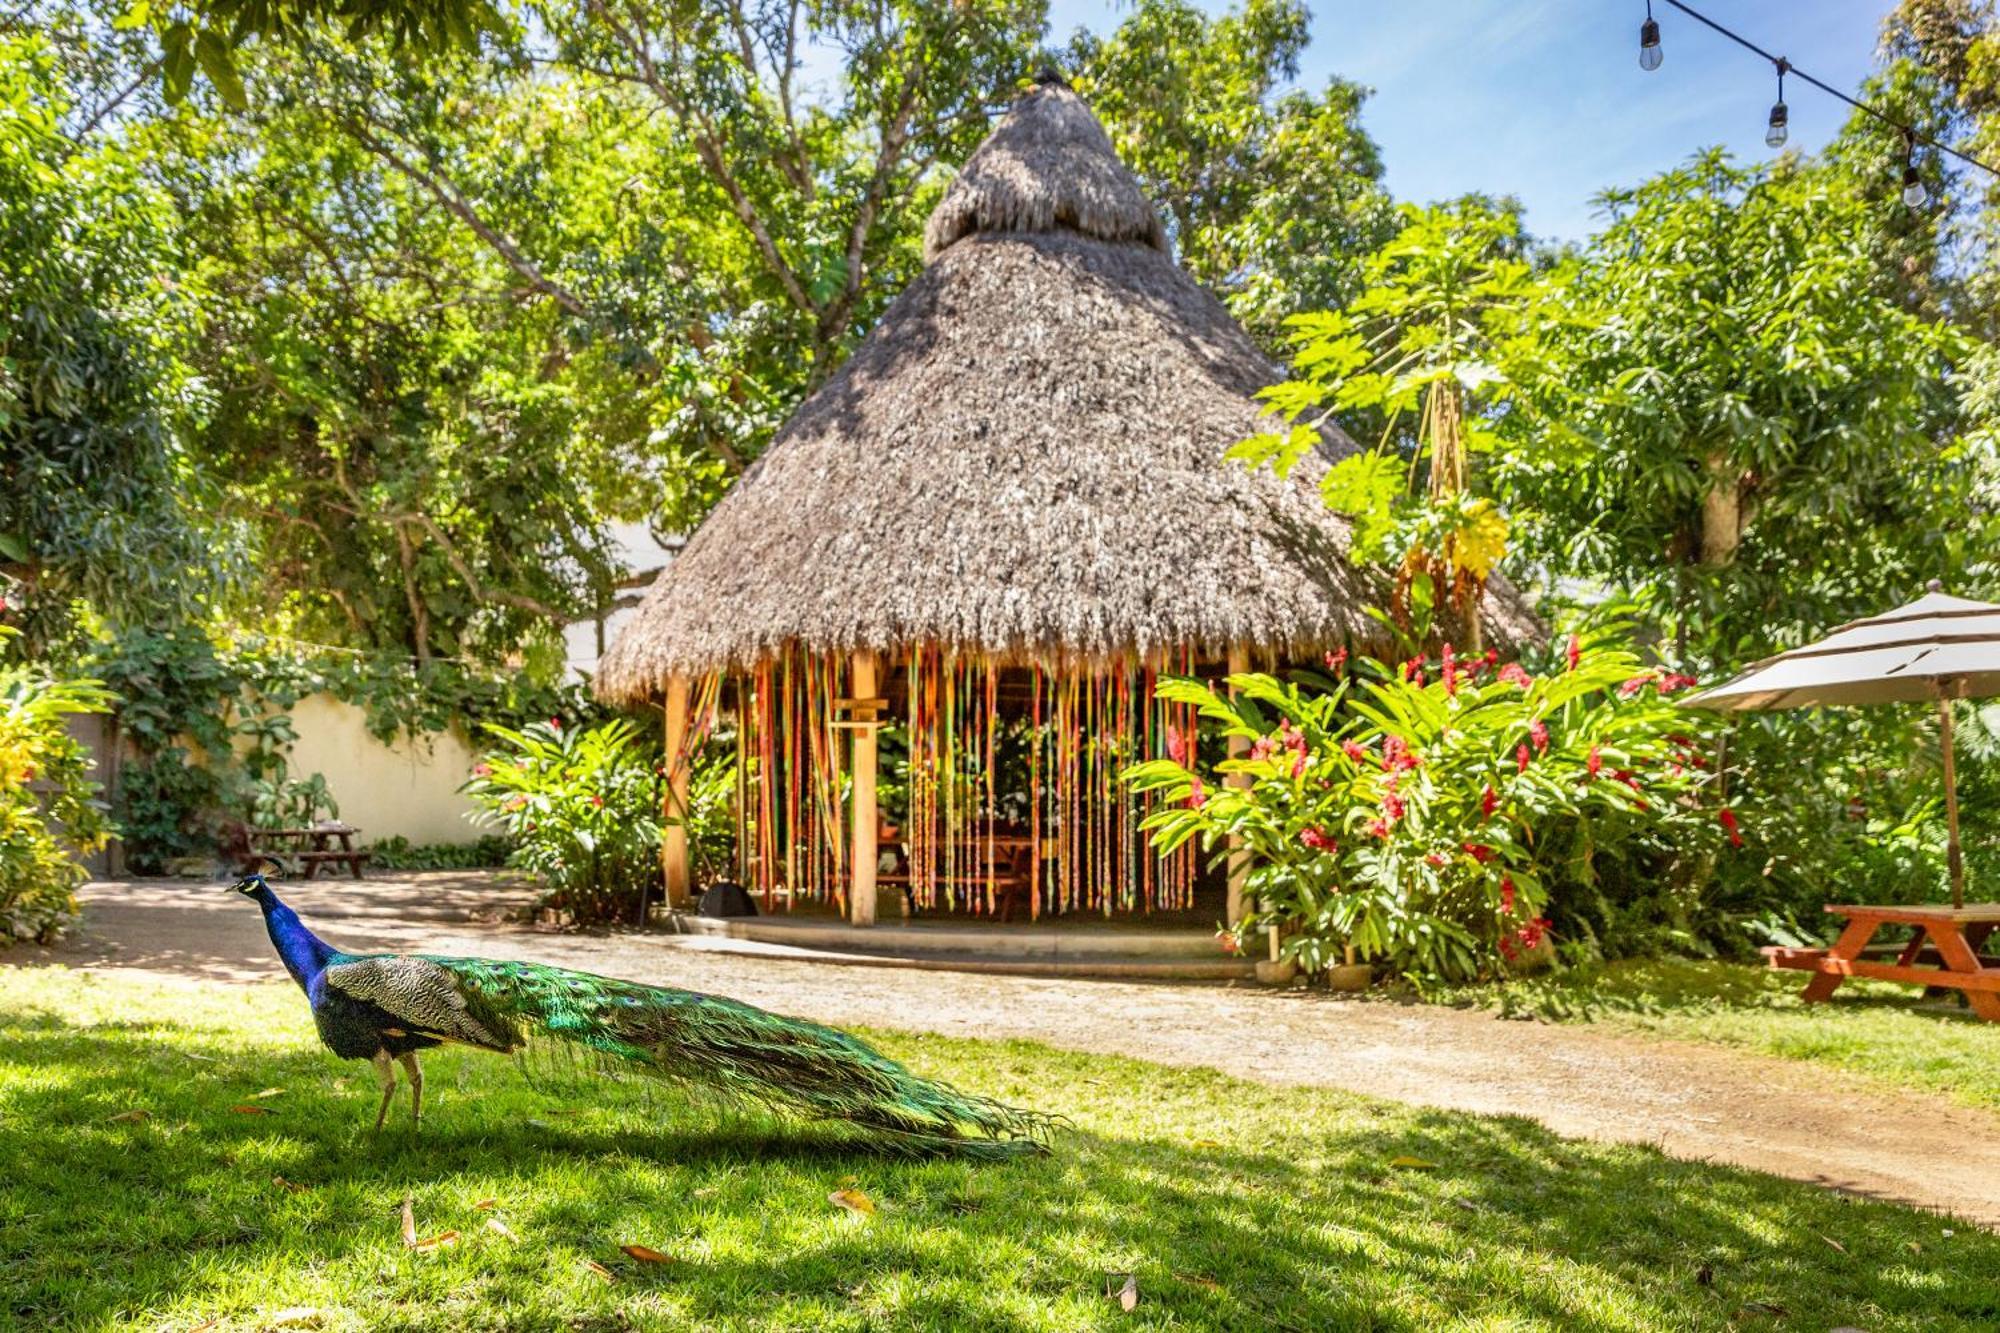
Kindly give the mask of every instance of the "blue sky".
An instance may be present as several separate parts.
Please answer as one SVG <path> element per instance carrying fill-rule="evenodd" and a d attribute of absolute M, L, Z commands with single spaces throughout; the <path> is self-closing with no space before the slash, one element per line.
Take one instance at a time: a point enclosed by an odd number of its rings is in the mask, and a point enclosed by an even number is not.
<path fill-rule="evenodd" d="M 1660 2 L 1654 8 L 1663 30 L 1664 64 L 1649 75 L 1637 65 L 1637 35 L 1645 0 L 1321 0 L 1313 5 L 1313 37 L 1299 79 L 1308 88 L 1335 74 L 1374 88 L 1363 123 L 1382 148 L 1389 186 L 1399 199 L 1426 201 L 1474 190 L 1515 194 L 1526 203 L 1528 228 L 1542 236 L 1569 240 L 1592 230 L 1591 196 L 1608 185 L 1631 183 L 1682 161 L 1700 147 L 1722 144 L 1747 160 L 1766 156 L 1762 133 L 1776 84 L 1769 65 Z M 1854 91 L 1872 67 L 1879 26 L 1894 0 L 1690 0 L 1704 12 L 1836 87 Z M 1820 147 L 1841 126 L 1848 108 L 1815 89 L 1788 80 L 1792 146 Z M 1050 33 L 1058 42 L 1079 25 L 1102 31 L 1115 27 L 1123 7 L 1111 0 L 1053 0 Z"/>

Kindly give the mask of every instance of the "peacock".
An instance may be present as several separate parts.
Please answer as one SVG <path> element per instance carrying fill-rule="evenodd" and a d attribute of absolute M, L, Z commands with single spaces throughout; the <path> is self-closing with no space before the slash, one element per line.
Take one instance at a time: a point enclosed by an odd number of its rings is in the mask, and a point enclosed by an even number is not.
<path fill-rule="evenodd" d="M 382 1130 L 397 1088 L 396 1065 L 408 1074 L 412 1127 L 421 1125 L 423 1078 L 419 1052 L 451 1042 L 510 1056 L 541 1037 L 572 1045 L 606 1065 L 734 1099 L 859 1126 L 890 1150 L 953 1152 L 992 1160 L 1046 1151 L 1055 1119 L 924 1079 L 855 1037 L 823 1025 L 777 1015 L 735 1000 L 527 962 L 401 954 L 349 954 L 321 940 L 279 899 L 262 874 L 252 873 L 232 886 L 258 903 L 279 958 L 308 999 L 322 1043 L 340 1058 L 371 1060 L 383 1094 L 374 1127 Z"/>

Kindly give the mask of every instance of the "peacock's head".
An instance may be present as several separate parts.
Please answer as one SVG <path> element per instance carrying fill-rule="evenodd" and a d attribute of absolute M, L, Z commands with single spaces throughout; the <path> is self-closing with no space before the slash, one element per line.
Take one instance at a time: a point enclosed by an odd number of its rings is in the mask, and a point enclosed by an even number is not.
<path fill-rule="evenodd" d="M 254 897 L 260 892 L 269 894 L 270 890 L 261 867 L 236 880 L 230 887 L 234 891 L 248 897 Z M 280 868 L 280 863 L 269 857 L 258 858 L 264 867 Z"/>

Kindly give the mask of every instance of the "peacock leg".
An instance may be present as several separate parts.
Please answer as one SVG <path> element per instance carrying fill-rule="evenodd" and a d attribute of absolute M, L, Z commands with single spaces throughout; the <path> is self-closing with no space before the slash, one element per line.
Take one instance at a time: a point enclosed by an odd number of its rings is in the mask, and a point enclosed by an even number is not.
<path fill-rule="evenodd" d="M 413 1128 L 420 1127 L 423 1084 L 423 1077 L 417 1053 L 413 1051 L 404 1054 L 400 1057 L 411 1087 L 412 1097 L 412 1118 Z"/>
<path fill-rule="evenodd" d="M 374 1128 L 378 1132 L 382 1129 L 396 1085 L 394 1060 L 386 1049 L 379 1049 L 372 1058 L 382 1090 L 382 1098 Z"/>

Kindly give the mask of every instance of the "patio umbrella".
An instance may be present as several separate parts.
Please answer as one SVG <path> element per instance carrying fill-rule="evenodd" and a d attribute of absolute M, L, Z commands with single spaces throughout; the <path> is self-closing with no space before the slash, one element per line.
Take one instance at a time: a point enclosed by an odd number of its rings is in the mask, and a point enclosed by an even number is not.
<path fill-rule="evenodd" d="M 1964 878 L 1955 783 L 1952 701 L 2000 695 L 2000 605 L 1949 597 L 1933 579 L 1925 596 L 1883 615 L 1846 624 L 1821 641 L 1760 661 L 1731 679 L 1684 701 L 1684 706 L 1739 711 L 1935 700 L 1939 710 L 1948 832 L 1948 861 L 1954 908 L 1963 907 Z"/>

